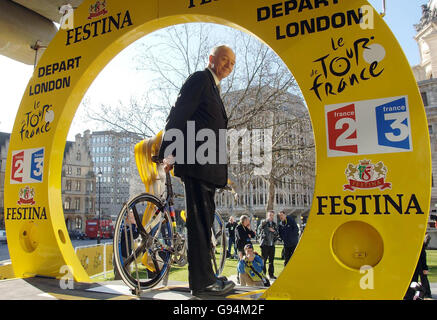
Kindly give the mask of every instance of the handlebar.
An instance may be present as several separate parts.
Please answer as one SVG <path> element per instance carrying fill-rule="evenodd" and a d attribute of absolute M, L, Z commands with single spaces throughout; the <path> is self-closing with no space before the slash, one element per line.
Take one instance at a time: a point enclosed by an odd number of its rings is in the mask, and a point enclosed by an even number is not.
<path fill-rule="evenodd" d="M 218 192 L 229 192 L 233 193 L 236 198 L 237 194 L 235 190 L 234 190 L 232 186 L 228 185 L 226 185 L 218 190 Z M 152 155 L 151 158 L 152 162 L 153 162 L 157 164 L 163 164 L 163 159 L 158 159 L 160 158 L 156 155 Z"/>
<path fill-rule="evenodd" d="M 226 185 L 226 186 L 219 189 L 220 192 L 223 191 L 233 192 L 234 191 L 232 187 L 228 185 Z"/>
<path fill-rule="evenodd" d="M 162 164 L 163 163 L 163 159 L 158 159 L 160 158 L 156 155 L 154 155 L 151 157 L 152 161 L 153 162 L 158 164 Z"/>

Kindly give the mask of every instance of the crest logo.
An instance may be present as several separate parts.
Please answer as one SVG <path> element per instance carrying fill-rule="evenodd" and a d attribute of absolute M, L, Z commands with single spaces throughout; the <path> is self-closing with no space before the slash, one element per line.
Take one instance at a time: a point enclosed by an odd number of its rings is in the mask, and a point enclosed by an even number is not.
<path fill-rule="evenodd" d="M 361 160 L 358 165 L 351 164 L 349 163 L 345 172 L 346 177 L 349 181 L 349 184 L 344 185 L 344 190 L 355 191 L 355 189 L 373 189 L 378 188 L 381 190 L 387 189 L 387 188 L 391 189 L 391 183 L 388 183 L 385 181 L 387 172 L 388 171 L 383 162 L 381 161 L 376 164 L 372 164 L 370 160 Z"/>
<path fill-rule="evenodd" d="M 90 6 L 89 10 L 89 14 L 90 14 L 88 18 L 89 20 L 103 15 L 107 14 L 108 12 L 106 8 L 106 0 L 98 0 L 95 4 Z"/>
<path fill-rule="evenodd" d="M 29 186 L 24 187 L 26 188 L 21 188 L 19 192 L 19 199 L 17 202 L 18 205 L 34 205 L 35 203 L 34 198 L 35 194 L 34 189 L 29 187 Z"/>

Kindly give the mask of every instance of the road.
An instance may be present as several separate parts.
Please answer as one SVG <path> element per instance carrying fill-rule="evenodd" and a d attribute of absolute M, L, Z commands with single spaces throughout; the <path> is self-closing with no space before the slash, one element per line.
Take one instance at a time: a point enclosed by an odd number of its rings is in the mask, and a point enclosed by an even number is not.
<path fill-rule="evenodd" d="M 3 243 L 0 243 L 0 262 L 6 260 L 10 259 L 9 252 L 7 244 Z M 73 247 L 84 246 L 95 245 L 97 242 L 97 240 L 72 240 Z M 101 241 L 101 243 L 112 243 L 112 239 L 106 239 Z"/>

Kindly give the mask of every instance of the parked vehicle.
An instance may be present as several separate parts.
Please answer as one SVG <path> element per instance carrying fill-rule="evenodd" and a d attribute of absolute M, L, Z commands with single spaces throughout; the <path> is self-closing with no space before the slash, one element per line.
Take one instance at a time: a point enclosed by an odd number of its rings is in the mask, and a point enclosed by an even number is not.
<path fill-rule="evenodd" d="M 0 243 L 7 243 L 6 232 L 5 230 L 0 230 Z"/>
<path fill-rule="evenodd" d="M 69 235 L 71 240 L 82 240 L 86 238 L 86 234 L 81 231 L 77 229 L 73 230 L 71 230 L 69 231 Z"/>
<path fill-rule="evenodd" d="M 100 220 L 100 229 L 98 224 L 99 220 L 97 219 L 91 219 L 86 221 L 86 227 L 85 232 L 86 236 L 90 239 L 97 239 L 99 236 L 99 232 L 101 232 L 100 238 L 103 239 L 108 239 L 113 238 L 114 229 L 112 220 L 108 219 L 102 220 Z"/>

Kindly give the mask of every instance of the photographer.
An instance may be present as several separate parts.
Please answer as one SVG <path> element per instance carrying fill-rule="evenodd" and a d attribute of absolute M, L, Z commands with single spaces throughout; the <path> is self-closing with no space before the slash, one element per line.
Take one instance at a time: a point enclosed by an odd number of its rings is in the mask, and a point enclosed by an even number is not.
<path fill-rule="evenodd" d="M 251 230 L 250 220 L 248 216 L 244 215 L 243 214 L 240 218 L 240 222 L 237 227 L 235 231 L 237 249 L 238 251 L 239 259 L 242 259 L 244 255 L 244 248 L 246 244 L 251 244 L 251 240 L 256 238 L 255 237 L 255 232 Z"/>
<path fill-rule="evenodd" d="M 240 275 L 240 282 L 242 286 L 263 286 L 265 285 L 264 281 L 267 280 L 263 274 L 263 259 L 253 250 L 253 246 L 251 244 L 247 244 L 244 248 L 245 256 L 239 262 L 237 268 Z"/>
<path fill-rule="evenodd" d="M 260 238 L 261 254 L 263 259 L 264 265 L 263 270 L 266 274 L 267 260 L 269 261 L 269 266 L 268 270 L 269 274 L 269 278 L 273 280 L 277 278 L 274 275 L 274 269 L 275 247 L 275 242 L 279 237 L 278 228 L 274 220 L 275 211 L 268 211 L 266 219 L 262 221 L 259 227 L 258 232 L 260 234 Z"/>

